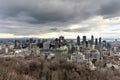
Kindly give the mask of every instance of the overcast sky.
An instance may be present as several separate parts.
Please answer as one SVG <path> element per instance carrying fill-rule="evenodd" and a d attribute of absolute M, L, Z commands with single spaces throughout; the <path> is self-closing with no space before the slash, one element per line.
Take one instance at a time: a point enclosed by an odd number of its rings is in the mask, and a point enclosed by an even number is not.
<path fill-rule="evenodd" d="M 18 38 L 23 37 L 30 37 L 49 38 L 53 38 L 63 35 L 67 38 L 76 38 L 77 34 L 78 35 L 82 36 L 85 35 L 89 37 L 92 35 L 94 35 L 97 37 L 103 37 L 116 38 L 120 38 L 120 0 L 0 0 L 0 37 L 3 38 L 8 38 L 14 37 Z"/>

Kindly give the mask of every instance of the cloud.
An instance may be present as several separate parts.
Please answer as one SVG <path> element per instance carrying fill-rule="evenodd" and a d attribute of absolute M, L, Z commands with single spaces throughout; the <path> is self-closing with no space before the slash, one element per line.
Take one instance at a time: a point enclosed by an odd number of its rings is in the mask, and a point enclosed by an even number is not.
<path fill-rule="evenodd" d="M 104 29 L 108 28 L 112 28 L 110 27 L 117 24 L 120 24 L 119 22 L 119 18 L 118 20 L 116 19 L 120 17 L 120 1 L 118 0 L 107 0 L 103 1 L 99 0 L 0 0 L 0 27 L 2 28 L 0 31 L 1 33 L 5 33 L 17 35 L 35 35 L 51 33 L 58 32 L 58 33 L 62 31 L 63 32 L 77 32 L 82 33 L 98 31 L 98 32 L 102 31 L 102 32 L 107 30 Z M 74 28 L 76 24 L 77 25 L 80 26 L 79 27 L 72 29 L 70 27 L 72 24 Z M 88 25 L 87 27 L 85 26 Z"/>
<path fill-rule="evenodd" d="M 106 18 L 109 18 L 110 16 L 110 18 L 118 16 L 120 16 L 120 7 L 119 9 L 120 5 L 120 1 L 118 0 L 113 0 L 115 1 L 112 0 L 110 1 L 105 5 L 101 6 L 100 11 L 100 15 L 102 15 Z"/>
<path fill-rule="evenodd" d="M 0 0 L 1 3 L 0 4 L 1 9 L 0 11 L 3 16 L 9 18 L 9 19 L 14 18 L 14 19 L 19 21 L 19 20 L 28 22 L 32 24 L 42 24 L 54 22 L 62 23 L 71 21 L 72 22 L 76 22 L 79 18 L 79 20 L 83 20 L 95 15 L 98 8 L 99 8 L 100 4 L 104 3 L 103 2 L 94 0 L 89 0 L 91 1 L 85 0 L 55 0 L 33 0 L 35 1 L 31 0 L 19 0 L 21 1 L 15 0 L 10 0 L 8 1 L 4 0 Z M 94 4 L 97 2 L 99 2 L 99 4 L 97 5 L 91 5 Z M 19 18 L 22 17 L 22 19 Z"/>

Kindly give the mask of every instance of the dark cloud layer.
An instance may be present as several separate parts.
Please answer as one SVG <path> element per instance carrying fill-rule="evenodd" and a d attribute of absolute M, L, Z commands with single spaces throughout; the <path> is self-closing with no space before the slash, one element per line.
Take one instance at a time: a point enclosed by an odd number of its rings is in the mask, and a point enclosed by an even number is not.
<path fill-rule="evenodd" d="M 109 2 L 107 3 L 109 4 L 101 6 L 100 13 L 100 15 L 102 15 L 106 17 L 113 17 L 120 16 L 120 1 L 118 0 L 113 0 Z"/>
<path fill-rule="evenodd" d="M 25 35 L 34 34 L 45 33 L 55 31 L 60 31 L 61 28 L 58 27 L 64 27 L 69 25 L 72 24 L 80 23 L 82 21 L 86 20 L 95 16 L 102 16 L 106 18 L 119 17 L 120 15 L 120 0 L 104 0 L 106 1 L 98 0 L 0 0 L 0 18 L 1 22 L 0 23 L 0 27 L 3 26 L 5 27 L 2 27 L 4 30 L 0 32 L 7 33 L 11 33 L 17 35 Z M 63 31 L 68 32 L 72 32 L 79 31 L 83 32 L 87 31 L 91 31 L 91 27 L 83 27 L 83 28 L 71 30 L 67 29 L 62 29 Z M 9 26 L 16 26 L 16 28 L 9 28 Z M 3 21 L 7 21 L 6 23 Z M 22 28 L 19 27 L 22 26 Z"/>

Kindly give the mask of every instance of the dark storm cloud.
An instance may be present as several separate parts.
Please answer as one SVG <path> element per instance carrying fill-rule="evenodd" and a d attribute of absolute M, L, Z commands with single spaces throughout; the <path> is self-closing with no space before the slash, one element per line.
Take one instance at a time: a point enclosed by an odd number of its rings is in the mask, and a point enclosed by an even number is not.
<path fill-rule="evenodd" d="M 4 25 L 3 30 L 2 32 L 15 34 L 18 35 L 37 34 L 41 33 L 45 33 L 55 31 L 55 32 L 58 31 L 72 32 L 79 31 L 83 32 L 87 31 L 91 31 L 93 29 L 90 27 L 84 27 L 77 29 L 72 30 L 66 29 L 62 29 L 64 28 L 69 25 L 79 23 L 82 21 L 86 20 L 95 16 L 100 16 L 109 17 L 120 16 L 120 1 L 118 0 L 104 0 L 106 1 L 98 0 L 0 0 L 0 18 L 1 22 L 0 23 L 0 27 Z M 9 28 L 9 26 L 16 26 L 16 28 Z M 21 29 L 20 27 L 21 25 Z M 62 26 L 63 28 L 61 28 Z"/>
<path fill-rule="evenodd" d="M 9 18 L 14 17 L 16 20 L 19 16 L 23 16 L 27 18 L 31 17 L 29 18 L 33 19 L 31 21 L 27 20 L 26 21 L 26 22 L 37 24 L 45 23 L 54 22 L 63 22 L 71 19 L 75 16 L 76 16 L 74 12 L 74 9 L 73 9 L 75 5 L 72 6 L 70 5 L 74 3 L 69 3 L 69 1 L 65 2 L 60 0 L 45 0 L 47 1 L 43 0 L 38 0 L 40 1 L 33 0 L 35 1 L 31 0 L 23 0 L 19 1 L 17 0 L 13 0 L 5 1 L 1 0 L 0 4 L 1 9 L 0 11 L 4 17 L 8 17 Z M 66 5 L 69 4 L 68 6 Z"/>
<path fill-rule="evenodd" d="M 112 1 L 108 2 L 108 4 L 101 6 L 100 13 L 100 15 L 103 15 L 105 17 L 109 17 L 107 18 L 112 17 L 120 16 L 120 1 L 118 0 L 110 0 Z"/>
<path fill-rule="evenodd" d="M 79 17 L 80 18 L 79 20 L 87 18 L 91 16 L 94 11 L 92 8 L 95 7 L 91 5 L 91 3 L 92 2 L 96 2 L 95 0 L 91 0 L 91 2 L 87 1 L 88 0 L 73 0 L 75 1 L 71 0 L 38 0 L 40 1 L 36 0 L 10 0 L 8 1 L 4 0 L 0 0 L 1 9 L 0 11 L 4 17 L 11 18 L 11 17 L 13 18 L 14 17 L 16 21 L 17 19 L 17 18 L 22 16 L 23 17 L 30 18 L 31 20 L 30 22 L 28 19 L 24 19 L 22 20 L 30 23 L 33 24 L 38 24 L 54 22 L 66 22 L 74 20 L 74 19 Z M 88 9 L 89 8 L 91 9 Z"/>

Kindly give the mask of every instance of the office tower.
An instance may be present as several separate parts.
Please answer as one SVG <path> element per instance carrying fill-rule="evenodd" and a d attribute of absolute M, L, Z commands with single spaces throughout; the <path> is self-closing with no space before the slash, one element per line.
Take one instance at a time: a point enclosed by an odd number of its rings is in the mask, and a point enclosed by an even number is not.
<path fill-rule="evenodd" d="M 20 47 L 20 41 L 19 40 L 15 40 L 14 45 L 14 46 L 15 49 L 19 49 Z"/>
<path fill-rule="evenodd" d="M 59 48 L 60 46 L 59 47 L 60 43 L 58 38 L 56 38 L 55 41 L 55 48 Z"/>
<path fill-rule="evenodd" d="M 52 41 L 50 43 L 50 48 L 55 48 L 55 43 L 56 42 Z"/>
<path fill-rule="evenodd" d="M 77 45 L 81 46 L 80 45 L 80 37 L 78 35 L 77 40 Z"/>
<path fill-rule="evenodd" d="M 26 47 L 29 47 L 30 43 L 30 40 L 27 40 L 25 41 Z"/>
<path fill-rule="evenodd" d="M 88 47 L 89 43 L 90 42 L 86 41 L 86 47 Z"/>
<path fill-rule="evenodd" d="M 74 44 L 72 44 L 71 53 L 74 53 L 75 52 L 75 48 Z"/>
<path fill-rule="evenodd" d="M 14 45 L 15 50 L 17 47 L 17 40 L 15 40 Z"/>
<path fill-rule="evenodd" d="M 88 40 L 88 48 L 92 47 L 91 46 L 91 40 Z"/>
<path fill-rule="evenodd" d="M 26 46 L 25 41 L 22 41 L 22 48 L 26 48 Z"/>
<path fill-rule="evenodd" d="M 60 36 L 59 38 L 60 40 L 64 40 L 64 36 Z"/>
<path fill-rule="evenodd" d="M 95 45 L 98 45 L 98 39 L 96 37 L 95 41 Z"/>
<path fill-rule="evenodd" d="M 107 48 L 105 47 L 107 47 L 107 43 L 106 40 L 103 40 L 103 47 Z"/>
<path fill-rule="evenodd" d="M 29 39 L 30 43 L 33 43 L 33 39 L 31 38 Z"/>
<path fill-rule="evenodd" d="M 102 40 L 100 36 L 99 41 L 99 46 L 101 47 Z"/>
<path fill-rule="evenodd" d="M 66 43 L 65 42 L 64 36 L 60 36 L 59 39 L 59 45 L 62 46 Z"/>
<path fill-rule="evenodd" d="M 83 36 L 83 44 L 86 43 L 86 36 Z"/>
<path fill-rule="evenodd" d="M 109 43 L 107 43 L 107 49 L 111 49 L 111 44 Z"/>
<path fill-rule="evenodd" d="M 43 43 L 41 42 L 42 43 L 37 43 L 37 47 L 42 48 L 43 48 Z"/>
<path fill-rule="evenodd" d="M 91 39 L 91 45 L 95 44 L 94 43 L 94 36 L 92 34 Z"/>
<path fill-rule="evenodd" d="M 86 36 L 83 36 L 83 48 L 86 48 Z"/>

